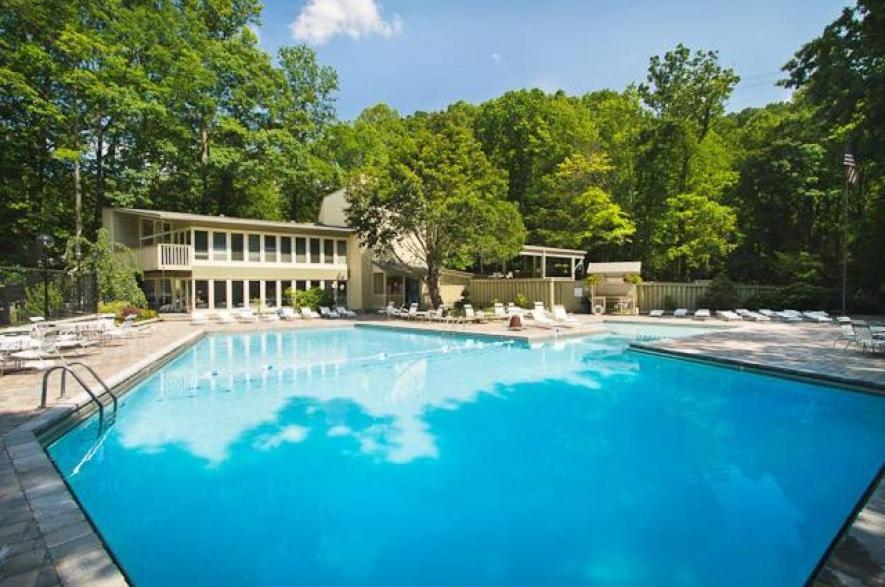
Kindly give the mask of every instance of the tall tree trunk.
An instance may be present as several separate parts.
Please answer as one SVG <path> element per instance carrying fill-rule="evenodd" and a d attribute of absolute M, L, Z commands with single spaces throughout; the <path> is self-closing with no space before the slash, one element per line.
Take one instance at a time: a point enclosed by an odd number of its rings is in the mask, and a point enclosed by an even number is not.
<path fill-rule="evenodd" d="M 76 249 L 76 253 L 79 257 L 80 251 L 80 239 L 82 236 L 83 225 L 82 218 L 82 192 L 79 155 L 74 160 L 73 174 L 75 198 L 75 235 L 77 239 Z"/>
<path fill-rule="evenodd" d="M 207 126 L 203 125 L 200 131 L 201 151 L 200 158 L 202 182 L 203 186 L 202 203 L 202 213 L 206 214 L 209 213 L 209 196 L 208 173 L 208 165 L 210 153 L 209 150 L 209 132 Z"/>
<path fill-rule="evenodd" d="M 436 308 L 442 305 L 442 301 L 439 284 L 440 274 L 440 270 L 434 263 L 428 263 L 428 269 L 426 281 L 428 287 L 428 291 L 432 307 Z"/>
<path fill-rule="evenodd" d="M 105 187 L 104 174 L 104 135 L 107 127 L 102 125 L 100 115 L 96 121 L 96 146 L 95 150 L 96 168 L 95 201 L 93 212 L 93 231 L 97 234 L 101 221 L 101 211 L 104 204 L 104 191 Z"/>

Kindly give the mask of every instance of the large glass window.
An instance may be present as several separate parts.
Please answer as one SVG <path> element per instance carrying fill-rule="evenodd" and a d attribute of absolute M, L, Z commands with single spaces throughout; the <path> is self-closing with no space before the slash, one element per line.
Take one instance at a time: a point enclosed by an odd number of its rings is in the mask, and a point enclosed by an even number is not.
<path fill-rule="evenodd" d="M 231 236 L 231 261 L 244 261 L 244 234 L 233 233 Z"/>
<path fill-rule="evenodd" d="M 141 223 L 142 237 L 141 246 L 151 246 L 154 242 L 153 236 L 154 232 L 154 221 L 150 220 L 142 220 Z"/>
<path fill-rule="evenodd" d="M 195 283 L 195 308 L 200 309 L 208 308 L 208 281 L 204 280 L 197 280 Z"/>
<path fill-rule="evenodd" d="M 296 290 L 299 291 L 306 291 L 306 281 L 304 280 L 296 280 L 295 285 Z"/>
<path fill-rule="evenodd" d="M 277 304 L 276 296 L 277 288 L 277 281 L 265 281 L 265 298 L 264 302 L 265 306 L 270 307 L 275 307 Z"/>
<path fill-rule="evenodd" d="M 219 309 L 223 309 L 227 308 L 227 282 L 223 280 L 215 280 L 213 285 L 214 303 L 214 308 Z"/>
<path fill-rule="evenodd" d="M 347 253 L 347 241 L 343 240 L 337 240 L 337 262 L 341 264 L 346 263 Z"/>
<path fill-rule="evenodd" d="M 310 263 L 316 264 L 320 263 L 320 239 L 310 239 Z"/>
<path fill-rule="evenodd" d="M 227 233 L 221 232 L 213 232 L 213 260 L 218 261 L 227 261 Z"/>
<path fill-rule="evenodd" d="M 295 241 L 296 257 L 296 263 L 307 263 L 306 252 L 306 239 L 302 237 L 296 237 Z"/>
<path fill-rule="evenodd" d="M 261 239 L 260 235 L 254 234 L 250 234 L 248 238 L 248 258 L 250 262 L 260 262 L 261 258 L 260 249 L 260 245 Z"/>
<path fill-rule="evenodd" d="M 232 281 L 232 303 L 233 307 L 238 308 L 244 306 L 244 285 L 242 281 Z"/>
<path fill-rule="evenodd" d="M 257 305 L 260 301 L 260 281 L 249 281 L 249 297 L 248 301 L 250 305 Z"/>
<path fill-rule="evenodd" d="M 208 249 L 208 231 L 194 231 L 194 255 L 196 260 L 208 260 L 209 256 Z"/>
<path fill-rule="evenodd" d="M 264 239 L 265 259 L 264 257 L 265 262 L 277 262 L 277 236 L 265 235 Z"/>
<path fill-rule="evenodd" d="M 323 252 L 324 258 L 323 263 L 330 264 L 334 263 L 334 254 L 335 242 L 330 239 L 323 239 Z"/>
<path fill-rule="evenodd" d="M 280 261 L 284 263 L 292 263 L 292 237 L 280 237 Z"/>
<path fill-rule="evenodd" d="M 341 281 L 337 283 L 336 301 L 336 305 L 346 307 L 347 303 L 347 285 L 346 281 Z"/>

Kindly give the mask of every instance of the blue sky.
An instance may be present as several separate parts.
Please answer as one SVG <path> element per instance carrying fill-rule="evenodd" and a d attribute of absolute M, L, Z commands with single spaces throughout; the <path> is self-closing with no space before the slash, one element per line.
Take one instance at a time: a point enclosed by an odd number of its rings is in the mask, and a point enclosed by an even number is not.
<path fill-rule="evenodd" d="M 478 103 L 512 89 L 532 87 L 578 94 L 603 88 L 622 89 L 631 81 L 644 81 L 649 56 L 662 53 L 681 42 L 692 48 L 718 49 L 722 63 L 735 69 L 743 79 L 728 105 L 731 110 L 786 99 L 790 94 L 774 85 L 781 67 L 803 43 L 818 35 L 824 26 L 836 18 L 846 2 L 830 0 L 747 0 L 735 1 L 671 0 L 626 2 L 590 0 L 492 0 L 486 1 L 454 0 L 267 0 L 258 31 L 261 46 L 270 52 L 282 45 L 306 42 L 315 48 L 322 63 L 335 67 L 340 78 L 339 115 L 350 120 L 366 106 L 385 101 L 402 113 L 442 108 L 458 99 Z"/>

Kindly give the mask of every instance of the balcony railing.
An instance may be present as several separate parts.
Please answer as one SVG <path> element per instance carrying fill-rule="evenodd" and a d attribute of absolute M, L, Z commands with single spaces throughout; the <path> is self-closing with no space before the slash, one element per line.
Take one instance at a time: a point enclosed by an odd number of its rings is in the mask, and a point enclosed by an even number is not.
<path fill-rule="evenodd" d="M 138 249 L 137 254 L 138 261 L 141 269 L 145 271 L 158 270 L 190 270 L 192 263 L 192 246 L 181 244 L 156 244 Z"/>

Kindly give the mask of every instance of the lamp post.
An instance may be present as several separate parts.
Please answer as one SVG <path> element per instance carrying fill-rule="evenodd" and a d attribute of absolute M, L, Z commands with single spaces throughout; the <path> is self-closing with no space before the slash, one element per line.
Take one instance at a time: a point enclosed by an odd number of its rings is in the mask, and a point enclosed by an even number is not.
<path fill-rule="evenodd" d="M 37 246 L 40 251 L 41 256 L 44 299 L 44 318 L 48 320 L 50 316 L 49 311 L 48 280 L 48 272 L 49 250 L 55 242 L 52 236 L 44 233 L 37 236 L 36 240 Z"/>

